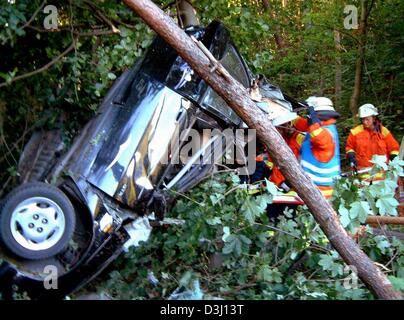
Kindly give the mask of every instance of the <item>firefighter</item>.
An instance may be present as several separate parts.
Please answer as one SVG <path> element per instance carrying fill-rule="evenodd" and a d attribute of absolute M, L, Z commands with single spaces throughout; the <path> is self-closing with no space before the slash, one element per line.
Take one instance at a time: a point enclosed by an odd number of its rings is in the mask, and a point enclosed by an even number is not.
<path fill-rule="evenodd" d="M 325 97 L 309 97 L 306 101 L 308 105 L 308 111 L 309 113 L 307 118 L 300 117 L 295 120 L 294 125 L 298 131 L 307 132 L 304 140 L 301 146 L 300 158 L 300 162 L 303 169 L 318 187 L 326 199 L 331 199 L 334 186 L 334 178 L 340 175 L 340 163 L 339 140 L 336 126 L 336 122 L 340 115 L 334 108 L 331 100 Z"/>
<path fill-rule="evenodd" d="M 301 145 L 305 138 L 305 134 L 294 129 L 292 125 L 292 121 L 277 127 L 277 129 L 285 140 L 285 141 L 292 151 L 296 158 L 299 158 Z M 286 192 L 290 191 L 291 188 L 283 175 L 280 170 L 277 166 L 273 166 L 272 173 L 269 180 L 275 184 Z"/>
<path fill-rule="evenodd" d="M 381 155 L 386 156 L 386 160 L 390 159 L 391 160 L 399 154 L 399 144 L 388 129 L 382 125 L 378 117 L 379 114 L 377 108 L 371 104 L 364 104 L 359 109 L 358 115 L 362 123 L 350 130 L 350 133 L 348 137 L 345 150 L 351 167 L 355 170 L 371 167 L 373 165 L 370 161 L 374 155 Z"/>
<path fill-rule="evenodd" d="M 290 190 L 290 187 L 280 170 L 273 162 L 266 149 L 264 149 L 256 158 L 256 170 L 251 177 L 251 183 L 266 178 L 275 184 L 282 189 L 287 192 Z M 300 132 L 293 128 L 292 121 L 275 127 L 285 140 L 286 144 L 289 146 L 296 158 L 298 158 L 300 153 L 300 147 L 304 139 L 305 134 Z"/>

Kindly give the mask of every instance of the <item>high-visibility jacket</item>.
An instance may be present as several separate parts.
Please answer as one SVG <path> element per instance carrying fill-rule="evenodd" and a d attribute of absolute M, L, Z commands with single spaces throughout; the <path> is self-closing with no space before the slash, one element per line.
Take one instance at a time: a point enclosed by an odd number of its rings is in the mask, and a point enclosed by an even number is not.
<path fill-rule="evenodd" d="M 296 157 L 297 158 L 299 158 L 300 153 L 300 149 L 305 137 L 305 134 L 297 131 L 295 131 L 292 136 L 288 139 L 286 139 L 286 142 Z M 273 168 L 272 173 L 270 177 L 270 181 L 271 181 L 278 186 L 283 182 L 286 180 L 280 170 L 277 166 L 273 166 Z"/>
<path fill-rule="evenodd" d="M 399 155 L 399 144 L 388 129 L 380 124 L 380 131 L 373 131 L 369 129 L 365 129 L 363 125 L 359 125 L 350 130 L 345 149 L 346 153 L 353 152 L 355 153 L 357 164 L 359 169 L 362 168 L 371 167 L 374 165 L 370 161 L 373 155 L 385 155 L 388 160 L 391 155 Z"/>
<path fill-rule="evenodd" d="M 331 119 L 309 126 L 307 119 L 299 118 L 295 122 L 296 128 L 302 131 L 309 131 L 301 147 L 301 151 L 300 162 L 303 169 L 310 177 L 320 190 L 325 198 L 331 198 L 334 187 L 334 178 L 341 174 L 340 165 L 339 141 L 335 118 Z"/>
<path fill-rule="evenodd" d="M 278 186 L 286 180 L 279 168 L 275 166 L 270 156 L 269 156 L 267 152 L 261 154 L 256 157 L 257 162 L 261 161 L 265 162 L 266 166 L 270 168 L 272 171 L 268 179 L 272 182 Z M 300 147 L 304 140 L 305 134 L 297 131 L 295 131 L 289 138 L 285 138 L 285 141 L 292 151 L 294 155 L 298 158 L 300 153 Z"/>

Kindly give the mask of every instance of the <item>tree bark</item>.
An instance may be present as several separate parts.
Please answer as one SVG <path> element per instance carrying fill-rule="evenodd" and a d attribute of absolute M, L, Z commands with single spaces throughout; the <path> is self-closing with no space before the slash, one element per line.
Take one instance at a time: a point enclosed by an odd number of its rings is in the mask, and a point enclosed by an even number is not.
<path fill-rule="evenodd" d="M 362 84 L 363 64 L 365 56 L 365 52 L 367 32 L 367 22 L 371 9 L 373 5 L 373 0 L 368 9 L 368 0 L 361 0 L 361 15 L 358 32 L 359 32 L 358 52 L 356 61 L 355 74 L 354 87 L 352 95 L 350 99 L 350 110 L 355 117 L 358 111 L 358 105 L 360 97 Z"/>
<path fill-rule="evenodd" d="M 275 23 L 275 30 L 273 34 L 274 39 L 277 47 L 280 51 L 280 56 L 284 58 L 287 54 L 287 50 L 288 46 L 283 36 L 282 35 L 282 31 L 279 25 L 280 24 Z M 276 17 L 273 11 L 271 11 L 271 7 L 269 1 L 267 0 L 262 0 L 264 11 L 268 13 L 272 19 L 276 22 Z"/>
<path fill-rule="evenodd" d="M 339 107 L 341 106 L 341 102 L 342 82 L 342 65 L 340 53 L 341 53 L 341 34 L 338 30 L 334 30 L 334 40 L 336 53 L 335 64 L 335 92 L 334 90 L 335 96 L 335 104 L 338 108 Z"/>
<path fill-rule="evenodd" d="M 132 9 L 156 32 L 170 45 L 174 48 L 183 59 L 188 62 L 195 72 L 209 84 L 228 104 L 250 128 L 255 128 L 259 139 L 265 144 L 271 156 L 289 181 L 309 208 L 318 223 L 332 244 L 347 264 L 355 266 L 358 271 L 358 275 L 376 296 L 383 299 L 401 299 L 401 294 L 394 291 L 388 279 L 360 249 L 356 243 L 350 238 L 340 223 L 336 213 L 307 175 L 302 172 L 296 159 L 292 152 L 266 115 L 259 109 L 249 96 L 248 91 L 223 68 L 218 67 L 211 73 L 212 65 L 202 51 L 183 30 L 178 27 L 171 18 L 164 14 L 155 4 L 148 0 L 123 0 Z"/>
<path fill-rule="evenodd" d="M 374 225 L 383 224 L 402 225 L 404 225 L 404 217 L 400 217 L 384 216 L 368 216 L 365 223 Z"/>

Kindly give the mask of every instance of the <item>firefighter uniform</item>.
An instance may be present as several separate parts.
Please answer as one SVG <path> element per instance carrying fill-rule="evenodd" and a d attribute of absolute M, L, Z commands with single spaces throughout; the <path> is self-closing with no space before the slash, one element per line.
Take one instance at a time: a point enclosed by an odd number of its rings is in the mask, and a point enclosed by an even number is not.
<path fill-rule="evenodd" d="M 340 164 L 339 141 L 335 118 L 324 120 L 319 123 L 309 124 L 307 119 L 302 118 L 298 118 L 295 123 L 295 126 L 299 131 L 308 131 L 301 147 L 301 152 L 300 161 L 302 168 L 320 190 L 326 199 L 331 199 L 334 187 L 334 178 L 341 174 Z"/>
<path fill-rule="evenodd" d="M 345 149 L 347 154 L 348 154 L 354 151 L 358 169 L 374 166 L 370 161 L 373 155 L 385 155 L 387 159 L 399 154 L 399 144 L 388 129 L 380 124 L 380 130 L 373 130 L 365 129 L 363 125 L 361 124 L 350 130 Z"/>

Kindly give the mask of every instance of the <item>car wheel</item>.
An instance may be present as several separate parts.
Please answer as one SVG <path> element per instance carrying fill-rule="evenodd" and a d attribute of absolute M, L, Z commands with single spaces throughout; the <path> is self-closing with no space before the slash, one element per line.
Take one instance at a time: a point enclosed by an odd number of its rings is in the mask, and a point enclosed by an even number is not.
<path fill-rule="evenodd" d="M 0 240 L 5 247 L 19 257 L 32 260 L 45 259 L 60 253 L 68 244 L 73 234 L 75 227 L 75 214 L 74 209 L 70 201 L 63 192 L 53 186 L 39 182 L 34 182 L 21 185 L 9 193 L 5 199 L 0 210 Z"/>

